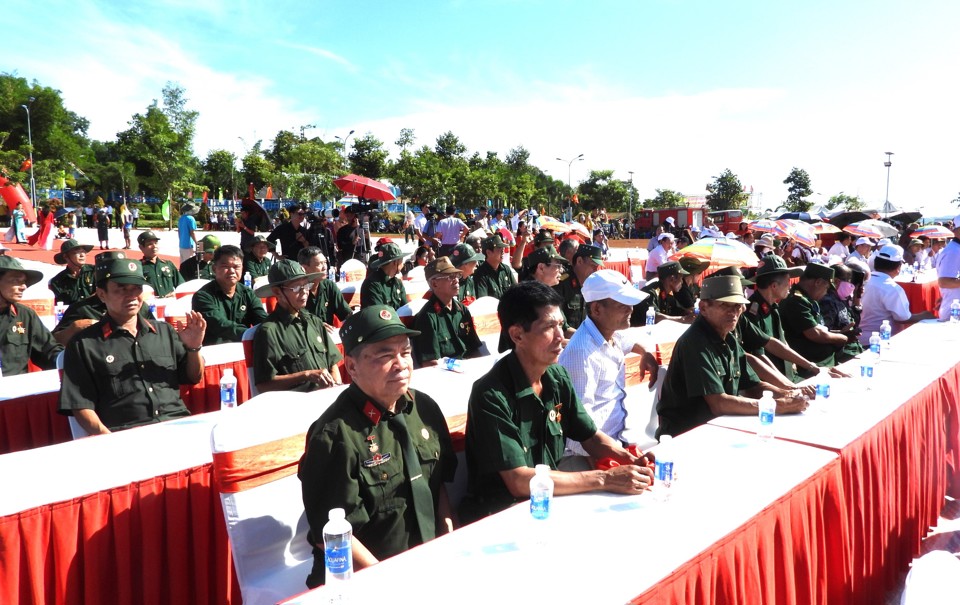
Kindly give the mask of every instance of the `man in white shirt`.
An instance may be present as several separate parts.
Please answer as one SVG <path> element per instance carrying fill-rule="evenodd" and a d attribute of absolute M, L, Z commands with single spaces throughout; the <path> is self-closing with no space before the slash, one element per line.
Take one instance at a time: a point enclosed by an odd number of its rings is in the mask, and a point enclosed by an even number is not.
<path fill-rule="evenodd" d="M 852 235 L 846 232 L 842 232 L 837 235 L 836 241 L 828 252 L 829 257 L 838 257 L 842 264 L 850 254 L 848 246 Z"/>
<path fill-rule="evenodd" d="M 954 300 L 960 300 L 960 238 L 960 214 L 953 219 L 953 227 L 954 237 L 938 255 L 937 264 L 938 285 L 941 291 L 942 300 L 938 315 L 939 321 L 948 321 L 950 312 L 950 306 Z"/>
<path fill-rule="evenodd" d="M 941 239 L 932 239 L 930 248 L 927 257 L 930 268 L 935 269 L 938 267 L 940 255 L 946 244 L 946 241 Z"/>
<path fill-rule="evenodd" d="M 850 253 L 849 257 L 859 260 L 866 263 L 871 250 L 873 246 L 873 241 L 866 237 L 861 237 L 856 240 L 854 251 Z"/>
<path fill-rule="evenodd" d="M 446 207 L 446 217 L 438 223 L 437 230 L 440 240 L 440 247 L 436 257 L 449 256 L 455 247 L 469 231 L 467 225 L 461 220 L 455 216 L 455 207 L 451 205 Z"/>
<path fill-rule="evenodd" d="M 420 207 L 421 212 L 414 218 L 413 225 L 415 234 L 418 239 L 424 239 L 423 233 L 429 220 L 430 208 L 428 203 L 422 203 Z"/>
<path fill-rule="evenodd" d="M 634 443 L 626 429 L 625 388 L 625 354 L 632 352 L 642 355 L 641 376 L 649 372 L 651 386 L 656 380 L 659 366 L 653 357 L 640 346 L 629 341 L 621 331 L 629 327 L 629 319 L 634 305 L 644 300 L 648 295 L 634 288 L 623 275 L 613 270 L 599 270 L 587 277 L 581 290 L 587 307 L 587 315 L 559 357 L 559 362 L 569 372 L 576 392 L 584 408 L 597 425 L 598 430 L 625 445 Z M 565 470 L 581 470 L 594 467 L 581 458 L 560 463 Z M 587 452 L 576 442 L 568 439 L 564 456 L 587 456 Z"/>
<path fill-rule="evenodd" d="M 862 331 L 860 341 L 862 345 L 868 346 L 872 332 L 879 332 L 883 321 L 888 319 L 892 325 L 896 322 L 913 322 L 934 317 L 931 312 L 911 313 L 906 293 L 893 279 L 899 274 L 903 260 L 902 249 L 898 246 L 886 245 L 877 252 L 874 260 L 875 268 L 864 288 L 864 293 L 861 301 L 862 311 L 860 326 Z"/>
<path fill-rule="evenodd" d="M 649 254 L 645 269 L 645 279 L 649 280 L 657 275 L 657 268 L 662 264 L 668 261 L 673 252 L 675 238 L 672 233 L 666 232 L 659 235 L 658 240 L 660 245 Z"/>

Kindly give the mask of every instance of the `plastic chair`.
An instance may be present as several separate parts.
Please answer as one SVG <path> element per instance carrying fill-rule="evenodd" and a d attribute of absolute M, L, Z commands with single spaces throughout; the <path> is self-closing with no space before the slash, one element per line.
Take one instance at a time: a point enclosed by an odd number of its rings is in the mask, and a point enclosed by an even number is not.
<path fill-rule="evenodd" d="M 247 372 L 251 398 L 259 395 L 254 379 L 253 364 L 254 351 L 253 346 L 254 335 L 260 326 L 259 324 L 249 328 L 243 333 L 241 342 L 243 347 L 244 360 Z"/>
<path fill-rule="evenodd" d="M 628 442 L 637 444 L 641 449 L 645 450 L 657 444 L 656 432 L 659 427 L 659 419 L 657 408 L 667 370 L 666 366 L 661 364 L 653 390 L 649 388 L 647 378 L 642 384 L 628 385 L 625 390 L 626 394 L 624 403 L 627 413 L 625 430 L 622 436 Z"/>
<path fill-rule="evenodd" d="M 414 318 L 427 303 L 427 299 L 420 298 L 412 300 L 398 309 L 397 310 L 398 315 L 402 322 L 408 327 L 412 327 Z"/>
<path fill-rule="evenodd" d="M 911 570 L 907 576 L 900 602 L 901 605 L 946 605 L 950 603 L 956 603 L 958 593 L 960 593 L 960 560 L 953 553 L 942 550 L 934 550 L 913 561 Z"/>
<path fill-rule="evenodd" d="M 365 278 L 367 268 L 359 259 L 349 259 L 341 265 L 340 269 L 344 274 L 344 281 L 351 282 L 362 282 Z"/>
<path fill-rule="evenodd" d="M 73 441 L 75 440 L 90 436 L 90 435 L 79 423 L 73 415 L 68 416 L 68 421 Z M 56 366 L 59 373 L 62 385 L 63 371 L 64 350 L 57 355 Z"/>
<path fill-rule="evenodd" d="M 485 345 L 489 354 L 496 354 L 498 350 L 501 328 L 497 311 L 499 301 L 496 297 L 485 296 L 477 299 L 468 306 L 474 321 L 474 326 L 478 335 Z"/>
<path fill-rule="evenodd" d="M 407 273 L 406 278 L 413 281 L 426 281 L 425 272 L 425 266 L 415 266 Z"/>
<path fill-rule="evenodd" d="M 210 281 L 207 279 L 195 279 L 184 282 L 175 288 L 175 298 L 182 298 L 189 294 L 193 294 Z"/>

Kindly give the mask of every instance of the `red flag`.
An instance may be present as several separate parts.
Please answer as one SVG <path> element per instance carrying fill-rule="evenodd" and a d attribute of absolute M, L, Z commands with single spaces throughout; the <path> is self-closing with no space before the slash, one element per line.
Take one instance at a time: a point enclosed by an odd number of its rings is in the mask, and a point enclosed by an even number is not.
<path fill-rule="evenodd" d="M 21 172 L 25 172 L 29 171 L 32 166 L 32 161 L 28 158 L 23 161 L 21 165 L 20 170 Z"/>
<path fill-rule="evenodd" d="M 272 186 L 268 185 L 266 191 L 266 199 L 273 199 L 273 193 Z"/>
<path fill-rule="evenodd" d="M 208 193 L 207 191 L 203 191 L 202 196 L 202 201 L 205 205 L 208 201 Z"/>

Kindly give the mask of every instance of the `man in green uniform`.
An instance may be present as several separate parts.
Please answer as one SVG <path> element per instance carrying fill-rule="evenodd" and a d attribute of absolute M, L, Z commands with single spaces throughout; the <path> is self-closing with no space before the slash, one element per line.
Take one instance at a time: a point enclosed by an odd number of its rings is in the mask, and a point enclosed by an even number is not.
<path fill-rule="evenodd" d="M 587 277 L 603 267 L 602 251 L 598 246 L 583 244 L 578 247 L 573 256 L 571 276 L 554 287 L 555 291 L 559 294 L 562 300 L 561 309 L 568 326 L 573 329 L 577 329 L 586 317 L 584 300 L 581 291 L 582 285 Z"/>
<path fill-rule="evenodd" d="M 282 259 L 270 268 L 269 283 L 258 288 L 255 294 L 260 297 L 276 296 L 277 306 L 256 331 L 253 344 L 254 358 L 254 382 L 258 391 L 287 390 L 307 392 L 340 384 L 341 378 L 337 364 L 342 357 L 320 318 L 305 309 L 309 295 L 311 280 L 316 274 L 307 274 L 298 262 Z"/>
<path fill-rule="evenodd" d="M 49 280 L 48 286 L 53 293 L 57 302 L 69 305 L 77 301 L 92 295 L 95 291 L 94 274 L 94 267 L 85 263 L 87 253 L 91 251 L 93 246 L 79 244 L 75 239 L 69 239 L 61 244 L 61 251 L 54 256 L 54 261 L 60 265 L 66 265 L 65 269 Z"/>
<path fill-rule="evenodd" d="M 29 360 L 44 370 L 56 368 L 56 357 L 63 347 L 55 340 L 50 332 L 43 324 L 33 309 L 20 304 L 24 292 L 28 287 L 41 281 L 44 275 L 39 271 L 25 269 L 16 258 L 0 254 L 0 372 L 0 376 L 10 376 L 27 373 Z"/>
<path fill-rule="evenodd" d="M 486 261 L 480 264 L 473 276 L 475 287 L 476 297 L 491 296 L 499 299 L 505 290 L 516 284 L 516 278 L 510 268 L 503 264 L 503 253 L 507 246 L 499 234 L 485 238 L 482 242 L 481 247 Z"/>
<path fill-rule="evenodd" d="M 146 283 L 139 261 L 125 259 L 110 261 L 98 276 L 97 293 L 108 309 L 100 321 L 84 329 L 68 344 L 64 358 L 59 410 L 62 414 L 73 415 L 82 428 L 91 434 L 102 434 L 189 415 L 180 397 L 180 384 L 196 384 L 202 377 L 204 363 L 200 354 L 206 323 L 202 315 L 193 311 L 187 315 L 186 324 L 179 333 L 166 323 L 140 317 L 142 288 Z"/>
<path fill-rule="evenodd" d="M 450 261 L 448 257 L 441 257 L 426 265 L 425 274 L 431 292 L 427 302 L 414 319 L 414 328 L 421 333 L 414 340 L 414 350 L 418 363 L 424 367 L 437 365 L 441 357 L 447 357 L 459 359 L 474 356 L 483 344 L 477 335 L 471 314 L 467 307 L 456 299 L 459 287 L 458 281 L 461 273 Z"/>
<path fill-rule="evenodd" d="M 307 579 L 309 588 L 324 582 L 324 556 L 322 531 L 331 508 L 343 508 L 353 529 L 353 557 L 355 570 L 364 568 L 453 530 L 453 523 L 444 483 L 453 480 L 457 462 L 443 414 L 433 398 L 409 388 L 413 367 L 409 337 L 419 334 L 404 327 L 393 308 L 383 305 L 366 308 L 349 317 L 340 330 L 345 357 L 345 368 L 353 381 L 309 429 L 298 472 L 314 558 L 313 571 Z"/>
<path fill-rule="evenodd" d="M 361 287 L 361 308 L 378 305 L 386 305 L 398 310 L 408 302 L 405 288 L 400 275 L 400 270 L 403 260 L 403 254 L 399 246 L 394 243 L 382 244 L 377 251 L 370 256 L 369 269 Z"/>
<path fill-rule="evenodd" d="M 448 257 L 455 268 L 461 271 L 460 283 L 458 293 L 458 300 L 464 304 L 469 305 L 477 298 L 474 278 L 474 274 L 477 268 L 479 262 L 485 259 L 484 255 L 475 251 L 470 245 L 463 243 L 457 245 Z"/>
<path fill-rule="evenodd" d="M 214 279 L 199 289 L 194 295 L 192 301 L 192 308 L 203 315 L 207 322 L 207 326 L 203 344 L 209 345 L 241 341 L 243 333 L 246 329 L 262 322 L 267 316 L 261 302 L 252 289 L 240 283 L 242 272 L 243 255 L 238 246 L 229 245 L 218 248 L 214 254 L 213 263 Z"/>
<path fill-rule="evenodd" d="M 791 348 L 808 360 L 822 367 L 835 367 L 835 353 L 847 344 L 848 336 L 831 332 L 824 326 L 817 301 L 825 296 L 834 276 L 834 270 L 828 266 L 816 263 L 808 263 L 798 283 L 791 289 L 790 294 L 779 304 L 785 337 Z M 813 374 L 801 370 L 799 375 L 807 377 Z"/>
<path fill-rule="evenodd" d="M 468 466 L 468 490 L 461 507 L 461 518 L 465 523 L 495 513 L 529 497 L 529 483 L 537 464 L 549 464 L 557 496 L 599 490 L 638 495 L 650 484 L 652 474 L 644 460 L 634 457 L 610 437 L 600 432 L 579 401 L 567 370 L 557 363 L 563 340 L 560 296 L 552 289 L 537 281 L 527 281 L 509 289 L 500 300 L 498 313 L 503 330 L 509 333 L 512 351 L 494 365 L 488 373 L 474 383 L 469 400 L 466 439 L 466 458 Z M 605 471 L 565 472 L 557 470 L 568 438 L 580 442 L 588 454 L 597 459 L 611 457 L 622 465 Z"/>
<path fill-rule="evenodd" d="M 647 299 L 635 306 L 631 318 L 630 326 L 640 326 L 645 325 L 647 308 L 653 307 L 656 313 L 656 321 L 669 320 L 687 323 L 691 323 L 696 316 L 691 312 L 687 313 L 675 297 L 683 285 L 683 277 L 689 273 L 676 261 L 668 261 L 657 267 L 657 279 L 640 289 L 650 295 Z"/>
<path fill-rule="evenodd" d="M 677 305 L 681 308 L 684 315 L 693 313 L 700 293 L 700 287 L 698 283 L 700 280 L 700 276 L 710 265 L 709 261 L 701 260 L 691 257 L 681 257 L 678 261 L 687 274 L 682 277 L 682 284 L 680 289 L 676 292 L 675 297 Z"/>
<path fill-rule="evenodd" d="M 343 322 L 352 312 L 336 283 L 328 278 L 328 261 L 319 247 L 311 246 L 300 250 L 297 260 L 306 273 L 316 275 L 312 282 L 306 309 L 318 317 L 329 326 L 333 326 L 334 317 Z"/>
<path fill-rule="evenodd" d="M 745 353 L 733 334 L 746 302 L 739 278 L 730 276 L 708 277 L 703 283 L 701 293 L 700 314 L 687 331 L 677 341 L 664 381 L 660 400 L 656 406 L 661 422 L 656 435 L 678 435 L 721 415 L 734 414 L 758 414 L 758 400 L 764 390 L 770 390 L 777 399 L 777 414 L 799 412 L 807 407 L 807 401 L 798 391 L 782 389 L 761 381 L 749 366 Z"/>
<path fill-rule="evenodd" d="M 267 256 L 268 252 L 274 252 L 276 248 L 275 244 L 271 242 L 263 235 L 256 235 L 251 241 L 246 252 L 244 263 L 243 272 L 251 274 L 251 281 L 259 277 L 268 275 L 271 265 L 271 259 Z"/>
<path fill-rule="evenodd" d="M 213 279 L 213 270 L 212 263 L 215 252 L 221 245 L 219 238 L 212 235 L 208 235 L 201 239 L 199 245 L 202 251 L 202 256 L 198 258 L 197 255 L 192 256 L 183 261 L 180 266 L 180 272 L 185 280 L 202 279 Z"/>
<path fill-rule="evenodd" d="M 183 276 L 179 272 L 174 264 L 170 261 L 162 259 L 158 256 L 158 248 L 159 236 L 150 230 L 138 234 L 137 241 L 143 256 L 141 260 L 146 281 L 153 289 L 156 297 L 169 297 L 174 296 L 176 287 L 184 282 Z"/>

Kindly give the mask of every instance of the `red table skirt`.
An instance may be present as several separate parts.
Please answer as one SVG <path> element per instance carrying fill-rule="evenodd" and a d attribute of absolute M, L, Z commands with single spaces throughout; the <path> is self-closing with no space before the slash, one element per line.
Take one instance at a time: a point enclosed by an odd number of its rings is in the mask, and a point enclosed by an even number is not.
<path fill-rule="evenodd" d="M 240 603 L 240 592 L 233 570 L 221 505 L 212 487 L 211 468 L 209 464 L 63 502 L 47 505 L 0 518 L 0 603 L 39 604 L 155 605 L 168 604 L 209 604 Z"/>
<path fill-rule="evenodd" d="M 939 308 L 939 303 L 941 295 L 937 280 L 923 282 L 895 282 L 906 292 L 909 303 L 911 313 L 919 313 L 925 311 L 931 311 L 936 315 Z"/>
<path fill-rule="evenodd" d="M 197 414 L 220 410 L 220 388 L 219 384 L 225 368 L 232 368 L 234 375 L 237 379 L 237 403 L 242 403 L 250 398 L 250 388 L 246 365 L 242 359 L 224 364 L 206 366 L 200 382 L 194 385 L 185 385 L 180 387 L 181 397 L 185 404 L 192 414 Z"/>

